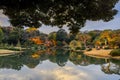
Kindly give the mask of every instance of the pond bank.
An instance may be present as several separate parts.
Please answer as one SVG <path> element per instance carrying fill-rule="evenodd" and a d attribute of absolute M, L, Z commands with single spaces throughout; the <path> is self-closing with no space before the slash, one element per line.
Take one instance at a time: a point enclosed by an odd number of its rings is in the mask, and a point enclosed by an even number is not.
<path fill-rule="evenodd" d="M 111 49 L 106 50 L 102 49 L 99 50 L 93 49 L 90 51 L 84 51 L 84 54 L 88 56 L 99 58 L 108 58 L 119 59 L 120 61 L 120 56 L 116 56 L 114 57 L 108 54 L 113 50 Z"/>
<path fill-rule="evenodd" d="M 22 51 L 16 51 L 4 49 L 0 49 L 0 56 L 3 56 L 12 54 L 24 52 Z"/>

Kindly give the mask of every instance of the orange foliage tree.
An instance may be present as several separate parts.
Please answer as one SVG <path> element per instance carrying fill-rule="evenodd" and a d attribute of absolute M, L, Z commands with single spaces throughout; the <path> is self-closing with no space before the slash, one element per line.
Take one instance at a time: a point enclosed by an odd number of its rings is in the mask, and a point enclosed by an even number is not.
<path fill-rule="evenodd" d="M 33 37 L 35 38 L 30 38 L 30 41 L 32 41 L 36 44 L 38 45 L 42 45 L 43 43 L 43 41 L 39 38 L 41 37 Z"/>

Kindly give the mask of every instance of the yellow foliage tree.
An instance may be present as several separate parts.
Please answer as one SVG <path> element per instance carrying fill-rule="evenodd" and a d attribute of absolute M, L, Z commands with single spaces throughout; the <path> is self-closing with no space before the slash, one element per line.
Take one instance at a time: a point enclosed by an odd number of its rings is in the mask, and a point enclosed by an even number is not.
<path fill-rule="evenodd" d="M 34 27 L 31 27 L 25 30 L 28 32 L 36 31 L 38 29 Z"/>

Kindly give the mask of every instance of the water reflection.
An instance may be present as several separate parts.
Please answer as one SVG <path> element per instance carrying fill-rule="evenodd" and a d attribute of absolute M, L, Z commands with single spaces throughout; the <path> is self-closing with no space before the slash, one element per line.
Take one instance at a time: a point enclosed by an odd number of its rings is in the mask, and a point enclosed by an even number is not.
<path fill-rule="evenodd" d="M 104 64 L 101 65 L 101 69 L 104 73 L 109 74 L 114 74 L 112 73 L 117 74 L 119 74 L 120 76 L 120 63 L 117 64 L 113 63 L 114 61 L 118 62 L 115 60 L 112 62 L 113 61 L 108 60 L 108 62 Z"/>
<path fill-rule="evenodd" d="M 99 79 L 93 79 L 97 77 L 92 77 L 92 75 L 95 76 L 97 71 L 94 70 L 101 70 L 98 72 L 98 74 L 101 73 L 100 71 L 104 72 L 104 74 L 114 74 L 114 75 L 120 75 L 120 61 L 119 60 L 112 60 L 112 59 L 99 59 L 99 58 L 88 57 L 88 56 L 83 55 L 83 53 L 78 53 L 78 52 L 70 52 L 70 51 L 65 51 L 61 49 L 58 49 L 58 50 L 46 50 L 46 51 L 29 51 L 29 50 L 22 54 L 20 54 L 18 55 L 4 56 L 4 57 L 0 57 L 0 70 L 3 70 L 3 74 L 5 73 L 7 77 L 7 74 L 4 72 L 7 71 L 8 72 L 8 70 L 14 70 L 18 72 L 22 72 L 22 73 L 19 73 L 19 77 L 22 76 L 23 74 L 26 74 L 26 73 L 31 73 L 29 76 L 25 76 L 25 78 L 23 79 L 20 78 L 20 79 L 14 79 L 14 78 L 5 79 L 6 78 L 2 79 L 3 77 L 0 76 L 0 78 L 1 80 L 68 80 L 67 78 L 69 77 L 70 79 L 69 80 L 73 80 L 74 78 L 75 80 L 79 80 L 80 77 L 82 77 L 85 78 L 87 76 L 87 78 L 91 78 L 89 80 L 99 80 Z M 34 74 L 34 76 L 38 76 L 36 78 L 32 79 L 32 78 L 30 79 L 30 75 L 33 75 Z M 90 77 L 91 71 L 89 72 L 89 69 L 91 70 L 92 68 L 95 72 L 92 72 L 92 75 Z M 40 75 L 46 76 L 46 78 L 44 77 L 39 78 L 40 77 Z M 11 74 L 14 74 L 15 76 L 16 72 L 12 71 L 12 73 Z M 57 78 L 50 77 L 54 75 L 54 76 L 57 76 Z M 115 77 L 119 79 L 119 77 Z M 88 71 L 85 70 L 88 69 Z M 84 80 L 84 79 L 81 79 L 81 80 Z M 92 66 L 91 68 L 90 66 Z M 27 79 L 29 77 L 29 79 Z M 39 79 L 37 79 L 38 77 Z M 32 71 L 32 74 L 31 71 Z"/>

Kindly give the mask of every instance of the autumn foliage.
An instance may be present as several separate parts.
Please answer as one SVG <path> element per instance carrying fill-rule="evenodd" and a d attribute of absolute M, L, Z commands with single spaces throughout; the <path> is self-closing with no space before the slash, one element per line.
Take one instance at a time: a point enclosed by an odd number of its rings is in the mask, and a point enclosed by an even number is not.
<path fill-rule="evenodd" d="M 30 38 L 30 41 L 34 42 L 35 44 L 39 45 L 43 44 L 43 41 L 39 38 L 41 37 L 33 37 L 35 38 Z"/>
<path fill-rule="evenodd" d="M 32 27 L 25 30 L 28 32 L 36 31 L 38 29 L 36 28 Z"/>

